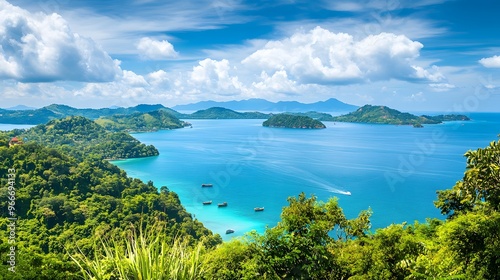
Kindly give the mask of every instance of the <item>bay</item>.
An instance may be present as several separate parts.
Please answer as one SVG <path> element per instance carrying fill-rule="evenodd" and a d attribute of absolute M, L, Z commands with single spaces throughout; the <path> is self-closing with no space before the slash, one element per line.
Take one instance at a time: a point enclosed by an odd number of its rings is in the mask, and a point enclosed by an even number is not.
<path fill-rule="evenodd" d="M 395 223 L 422 221 L 429 217 L 443 218 L 433 204 L 437 190 L 450 188 L 462 178 L 465 167 L 464 153 L 468 150 L 484 147 L 496 139 L 500 130 L 500 114 L 488 113 L 471 113 L 472 122 L 451 122 L 417 128 L 402 126 L 324 122 L 328 128 L 320 130 L 287 129 L 262 127 L 263 120 L 188 120 L 193 124 L 192 128 L 133 134 L 141 142 L 155 145 L 161 153 L 156 157 L 124 160 L 112 162 L 126 171 L 128 175 L 147 181 L 152 180 L 158 188 L 164 185 L 179 194 L 182 203 L 193 216 L 214 232 L 220 234 L 226 240 L 253 230 L 263 232 L 266 226 L 272 227 L 279 221 L 282 207 L 287 205 L 287 197 L 304 192 L 308 195 L 314 194 L 323 202 L 336 195 L 348 218 L 353 218 L 362 210 L 371 208 L 373 212 L 372 221 L 373 230 Z M 219 208 L 216 203 L 228 202 L 228 207 Z M 265 207 L 264 212 L 255 212 L 253 207 Z M 234 229 L 236 233 L 229 235 L 225 234 L 226 229 Z M 205 184 L 213 184 L 213 188 L 201 188 Z M 213 205 L 203 205 L 202 201 L 211 201 Z"/>

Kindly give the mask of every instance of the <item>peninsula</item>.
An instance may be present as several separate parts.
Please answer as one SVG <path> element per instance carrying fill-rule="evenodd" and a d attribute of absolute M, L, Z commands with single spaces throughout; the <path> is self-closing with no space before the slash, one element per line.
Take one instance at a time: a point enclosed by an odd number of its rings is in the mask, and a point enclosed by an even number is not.
<path fill-rule="evenodd" d="M 267 127 L 290 128 L 313 129 L 321 129 L 326 127 L 322 122 L 311 118 L 307 116 L 301 116 L 286 114 L 278 114 L 272 116 L 267 120 L 263 122 L 263 126 Z"/>

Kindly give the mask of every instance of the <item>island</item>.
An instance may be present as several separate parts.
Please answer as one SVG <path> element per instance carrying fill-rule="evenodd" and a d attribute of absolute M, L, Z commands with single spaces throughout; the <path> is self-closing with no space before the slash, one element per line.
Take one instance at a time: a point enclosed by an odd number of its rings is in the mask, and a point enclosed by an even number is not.
<path fill-rule="evenodd" d="M 164 109 L 161 109 L 150 112 L 144 113 L 133 113 L 129 115 L 116 115 L 101 117 L 94 121 L 103 127 L 107 130 L 117 132 L 117 131 L 140 132 L 148 132 L 167 129 L 174 129 L 181 128 L 192 125 L 188 122 L 182 121 Z"/>
<path fill-rule="evenodd" d="M 158 150 L 153 146 L 144 144 L 125 132 L 114 132 L 108 131 L 92 120 L 79 116 L 74 116 L 61 119 L 54 119 L 45 124 L 38 125 L 27 130 L 13 130 L 13 135 L 27 143 L 34 143 L 41 144 L 50 148 L 59 148 L 77 158 L 82 159 L 91 155 L 98 155 L 105 159 L 121 159 L 154 156 L 159 154 Z"/>
<path fill-rule="evenodd" d="M 270 117 L 268 120 L 264 121 L 262 125 L 266 127 L 289 128 L 312 129 L 322 129 L 326 127 L 322 122 L 307 116 L 301 116 L 286 114 L 278 114 Z"/>
<path fill-rule="evenodd" d="M 417 128 L 423 127 L 422 124 L 438 124 L 447 121 L 466 121 L 470 120 L 467 116 L 454 114 L 450 115 L 444 115 L 432 116 L 426 115 L 418 116 L 408 113 L 404 113 L 386 106 L 381 106 L 365 105 L 355 111 L 348 114 L 334 117 L 331 118 L 330 121 L 346 122 L 365 123 L 390 124 L 401 125 L 412 125 Z"/>

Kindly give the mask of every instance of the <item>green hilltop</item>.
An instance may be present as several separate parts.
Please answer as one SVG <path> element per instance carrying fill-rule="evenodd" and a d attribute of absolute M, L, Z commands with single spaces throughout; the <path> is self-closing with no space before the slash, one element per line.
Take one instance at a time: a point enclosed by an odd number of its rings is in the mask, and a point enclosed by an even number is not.
<path fill-rule="evenodd" d="M 171 129 L 182 128 L 191 124 L 180 120 L 165 110 L 161 109 L 155 111 L 143 113 L 138 112 L 127 115 L 116 115 L 101 117 L 94 121 L 109 131 L 127 131 L 136 132 L 153 131 L 165 129 Z"/>
<path fill-rule="evenodd" d="M 321 129 L 327 127 L 323 123 L 310 117 L 306 116 L 302 116 L 286 114 L 278 114 L 270 117 L 268 120 L 264 121 L 262 125 L 266 127 L 290 128 L 311 129 Z"/>
<path fill-rule="evenodd" d="M 155 156 L 159 154 L 158 150 L 152 145 L 144 145 L 128 134 L 124 132 L 112 132 L 108 131 L 92 120 L 79 116 L 74 116 L 61 119 L 54 119 L 45 124 L 38 125 L 27 130 L 23 130 L 16 131 L 17 135 L 27 143 L 32 142 L 44 145 L 53 148 L 59 148 L 68 152 L 74 156 L 79 158 L 83 158 L 89 154 L 97 154 L 107 159 L 119 159 Z"/>
<path fill-rule="evenodd" d="M 437 124 L 446 121 L 455 121 L 460 120 L 465 121 L 470 119 L 464 115 L 448 115 L 430 116 L 426 115 L 422 116 L 418 116 L 408 113 L 404 113 L 394 109 L 384 106 L 365 105 L 359 108 L 355 111 L 345 115 L 333 117 L 329 121 L 347 122 L 370 123 L 404 125 L 413 125 L 417 126 L 423 124 Z"/>

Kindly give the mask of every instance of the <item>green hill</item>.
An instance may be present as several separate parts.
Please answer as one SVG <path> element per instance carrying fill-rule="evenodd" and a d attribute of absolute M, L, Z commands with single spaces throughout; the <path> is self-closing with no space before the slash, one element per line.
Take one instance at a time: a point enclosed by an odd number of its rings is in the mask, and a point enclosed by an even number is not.
<path fill-rule="evenodd" d="M 404 113 L 394 109 L 384 106 L 365 105 L 365 106 L 359 108 L 355 111 L 348 114 L 331 118 L 331 121 L 347 122 L 368 123 L 388 124 L 405 125 L 413 125 L 417 126 L 423 124 L 437 124 L 445 121 L 468 120 L 470 119 L 466 116 L 462 115 L 441 115 L 433 117 L 434 116 L 418 116 L 408 113 Z"/>
<path fill-rule="evenodd" d="M 221 242 L 220 236 L 214 235 L 199 222 L 193 219 L 181 204 L 178 195 L 165 187 L 157 188 L 152 182 L 144 183 L 140 180 L 127 177 L 124 171 L 104 160 L 89 154 L 82 160 L 65 153 L 61 147 L 48 148 L 36 143 L 28 143 L 11 147 L 5 144 L 8 140 L 7 134 L 0 133 L 0 161 L 5 168 L 0 168 L 0 193 L 4 199 L 0 200 L 0 228 L 7 233 L 7 225 L 12 223 L 7 196 L 14 192 L 8 189 L 7 178 L 14 174 L 15 204 L 13 212 L 16 218 L 15 245 L 11 244 L 6 234 L 0 234 L 0 279 L 83 279 L 79 268 L 70 258 L 68 253 L 82 252 L 89 255 L 103 247 L 98 238 L 122 240 L 130 238 L 126 233 L 130 230 L 146 229 L 155 224 L 161 225 L 163 229 L 160 239 L 168 241 L 178 238 L 192 243 L 203 239 L 208 248 Z M 15 246 L 15 274 L 8 271 L 11 246 Z M 62 123 L 55 123 L 48 131 L 61 129 Z M 93 129 L 98 130 L 97 124 Z"/>
<path fill-rule="evenodd" d="M 39 109 L 31 110 L 13 111 L 15 110 L 4 110 L 0 111 L 0 123 L 23 124 L 43 124 L 53 119 L 62 118 L 69 116 L 82 116 L 91 119 L 95 119 L 119 114 L 122 115 L 128 115 L 136 113 L 145 113 L 157 110 L 164 110 L 175 116 L 180 116 L 181 114 L 160 104 L 153 105 L 141 104 L 133 107 L 125 108 L 120 107 L 112 109 L 111 108 L 91 109 L 78 109 L 65 105 L 53 104 Z"/>
<path fill-rule="evenodd" d="M 322 122 L 313 119 L 307 116 L 301 116 L 286 114 L 279 114 L 271 116 L 268 120 L 263 122 L 263 126 L 268 127 L 291 128 L 313 129 L 317 129 L 326 128 L 326 127 Z"/>
<path fill-rule="evenodd" d="M 179 118 L 188 119 L 267 119 L 270 115 L 258 112 L 238 112 L 228 109 L 220 107 L 213 107 L 211 108 L 197 111 L 191 114 L 184 114 Z"/>
<path fill-rule="evenodd" d="M 189 123 L 180 120 L 166 111 L 166 110 L 161 109 L 155 111 L 144 113 L 134 113 L 130 115 L 116 115 L 98 118 L 95 122 L 109 131 L 135 131 L 133 132 L 153 131 L 165 129 L 170 129 L 181 128 L 190 125 Z"/>
<path fill-rule="evenodd" d="M 19 136 L 26 142 L 35 142 L 50 147 L 58 147 L 78 158 L 82 158 L 90 154 L 96 154 L 108 159 L 131 158 L 154 156 L 159 154 L 158 150 L 152 145 L 146 146 L 128 134 L 123 132 L 108 132 L 104 128 L 93 121 L 83 117 L 77 116 L 60 119 L 51 120 L 46 124 L 38 125 L 15 136 Z"/>

